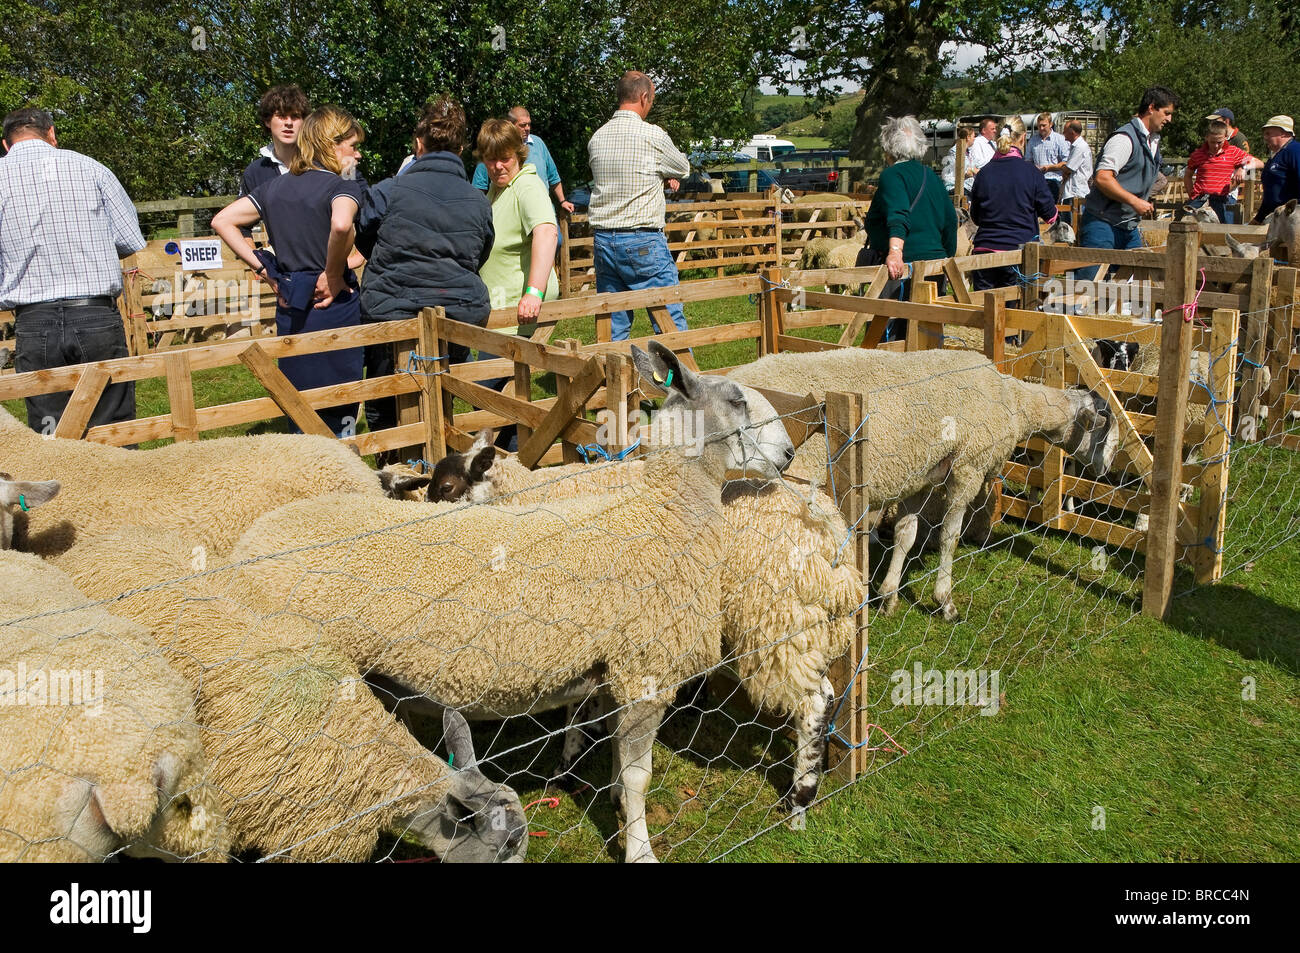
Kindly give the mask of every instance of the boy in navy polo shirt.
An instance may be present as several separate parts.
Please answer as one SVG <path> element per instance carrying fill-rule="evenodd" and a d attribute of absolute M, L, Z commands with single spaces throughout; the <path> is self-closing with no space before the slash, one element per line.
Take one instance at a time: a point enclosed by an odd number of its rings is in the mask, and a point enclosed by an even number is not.
<path fill-rule="evenodd" d="M 261 123 L 270 133 L 271 143 L 261 149 L 258 158 L 248 165 L 242 175 L 239 196 L 249 195 L 259 186 L 285 173 L 297 152 L 297 140 L 303 118 L 310 112 L 309 100 L 297 85 L 280 85 L 268 90 L 259 101 L 259 115 Z"/>

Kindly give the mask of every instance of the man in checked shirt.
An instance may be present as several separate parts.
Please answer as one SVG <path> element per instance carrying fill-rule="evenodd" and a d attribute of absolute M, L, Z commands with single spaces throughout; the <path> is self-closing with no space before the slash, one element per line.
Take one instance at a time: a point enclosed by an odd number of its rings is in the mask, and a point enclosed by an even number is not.
<path fill-rule="evenodd" d="M 146 247 L 133 205 L 113 173 L 94 159 L 58 147 L 51 117 L 40 109 L 21 109 L 5 116 L 2 133 L 9 153 L 0 162 L 0 309 L 13 309 L 16 317 L 16 369 L 19 373 L 128 356 L 124 325 L 113 301 L 123 288 L 120 260 Z M 134 382 L 109 383 L 90 418 L 91 426 L 135 418 Z M 35 430 L 52 434 L 70 398 L 70 391 L 27 398 L 28 425 Z"/>
<path fill-rule="evenodd" d="M 613 117 L 594 134 L 588 143 L 589 163 L 594 177 L 588 216 L 593 230 L 597 292 L 617 292 L 678 285 L 678 274 L 663 231 L 665 220 L 664 181 L 676 190 L 679 178 L 690 174 L 689 162 L 662 128 L 644 121 L 654 104 L 654 85 L 646 74 L 630 70 L 619 80 L 616 89 L 619 106 Z M 624 340 L 630 336 L 631 314 L 620 310 L 611 315 L 611 339 Z M 666 308 L 678 330 L 688 330 L 681 303 L 669 303 Z M 657 334 L 665 330 L 659 327 L 651 312 L 651 321 Z"/>

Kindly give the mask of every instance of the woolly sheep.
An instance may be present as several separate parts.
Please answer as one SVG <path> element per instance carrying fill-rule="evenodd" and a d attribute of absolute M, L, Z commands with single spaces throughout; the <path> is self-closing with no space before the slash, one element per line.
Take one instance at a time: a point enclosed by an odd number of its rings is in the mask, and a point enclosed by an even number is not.
<path fill-rule="evenodd" d="M 847 557 L 848 528 L 831 499 L 816 489 L 805 495 L 786 482 L 731 481 L 723 487 L 723 515 L 728 526 L 726 558 L 722 567 L 722 641 L 725 650 L 734 657 L 744 688 L 755 706 L 794 720 L 797 734 L 794 784 L 788 800 L 792 808 L 804 807 L 815 798 L 824 751 L 828 701 L 833 694 L 826 672 L 831 662 L 849 648 L 855 609 L 865 601 L 859 572 Z M 435 466 L 435 472 L 460 473 L 458 495 L 442 495 L 445 501 L 535 503 L 635 488 L 645 481 L 645 464 L 641 460 L 590 466 L 583 464 L 528 470 L 514 457 L 492 458 L 492 432 L 484 430 L 467 453 L 451 455 Z M 580 750 L 575 733 L 568 735 L 559 774 L 565 773 Z"/>
<path fill-rule="evenodd" d="M 205 782 L 206 763 L 189 691 L 140 626 L 93 606 L 64 573 L 30 554 L 0 551 L 0 647 L 0 861 L 100 861 L 118 854 L 169 859 L 224 860 L 230 847 L 227 827 L 216 791 Z"/>
<path fill-rule="evenodd" d="M 154 526 L 178 529 L 216 553 L 226 552 L 256 516 L 289 501 L 332 492 L 351 492 L 377 496 L 384 494 L 377 474 L 347 446 L 330 438 L 299 434 L 272 434 L 177 443 L 148 451 L 129 450 L 86 441 L 47 437 L 29 429 L 0 407 L 0 459 L 22 460 L 25 476 L 59 479 L 66 491 L 37 513 L 17 515 L 14 547 L 48 557 L 64 551 L 82 536 L 100 534 L 147 519 Z"/>
<path fill-rule="evenodd" d="M 268 606 L 353 625 L 352 637 L 339 643 L 358 665 L 438 704 L 458 708 L 471 718 L 497 718 L 542 711 L 585 698 L 595 680 L 615 702 L 613 798 L 625 815 L 626 859 L 653 860 L 644 805 L 655 735 L 676 686 L 720 663 L 720 568 L 725 557 L 721 486 L 729 469 L 775 477 L 794 454 L 789 439 L 767 400 L 731 380 L 692 373 L 670 350 L 652 341 L 649 354 L 633 347 L 633 359 L 651 394 L 671 390 L 658 420 L 693 422 L 702 447 L 666 446 L 647 459 L 645 484 L 633 491 L 564 500 L 541 507 L 448 507 L 338 495 L 288 505 L 255 521 L 233 553 Z M 764 420 L 756 436 L 740 431 Z"/>
<path fill-rule="evenodd" d="M 1062 390 L 1023 382 L 999 373 L 985 356 L 961 350 L 931 350 L 903 354 L 855 347 L 814 353 L 770 355 L 731 371 L 730 378 L 747 384 L 824 398 L 830 390 L 866 394 L 869 418 L 866 486 L 867 502 L 873 510 L 900 502 L 890 566 L 883 586 L 883 612 L 897 608 L 904 559 L 916 540 L 917 514 L 932 489 L 943 488 L 946 505 L 934 595 L 946 619 L 955 620 L 958 614 L 952 599 L 952 560 L 963 514 L 987 481 L 997 477 L 1016 445 L 1035 435 L 1061 446 L 1098 473 L 1109 469 L 1118 439 L 1108 407 L 1101 397 L 1081 388 Z M 802 445 L 791 469 L 824 484 L 827 472 L 826 441 L 809 440 Z"/>
<path fill-rule="evenodd" d="M 364 684 L 356 667 L 310 621 L 286 616 L 263 619 L 241 598 L 236 577 L 223 571 L 190 577 L 192 546 L 174 531 L 134 528 L 83 541 L 58 559 L 87 592 L 114 601 L 114 610 L 148 627 L 197 694 L 197 717 L 208 738 L 210 776 L 225 803 L 235 850 L 251 849 L 281 861 L 364 861 L 373 854 L 381 831 L 409 832 L 444 861 L 519 860 L 527 848 L 526 821 L 517 796 L 510 788 L 489 782 L 477 767 L 465 720 L 449 708 L 444 715 L 448 751 L 453 752 L 453 767 L 425 749 L 391 717 Z M 139 588 L 122 595 L 122 577 L 130 578 Z"/>

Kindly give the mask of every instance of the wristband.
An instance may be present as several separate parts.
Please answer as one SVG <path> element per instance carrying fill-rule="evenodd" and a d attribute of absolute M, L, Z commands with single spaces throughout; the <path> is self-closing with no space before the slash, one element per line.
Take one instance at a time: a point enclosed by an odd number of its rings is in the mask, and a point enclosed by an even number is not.
<path fill-rule="evenodd" d="M 254 271 L 254 275 L 264 275 L 266 272 L 266 266 L 264 263 L 261 267 Z"/>
<path fill-rule="evenodd" d="M 532 286 L 527 286 L 524 293 L 525 295 L 532 294 L 536 296 L 540 301 L 544 301 L 544 292 Z"/>

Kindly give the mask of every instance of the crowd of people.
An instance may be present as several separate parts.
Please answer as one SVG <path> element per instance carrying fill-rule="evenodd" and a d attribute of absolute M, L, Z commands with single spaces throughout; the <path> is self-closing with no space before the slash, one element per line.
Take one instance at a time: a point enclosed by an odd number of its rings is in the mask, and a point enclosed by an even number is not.
<path fill-rule="evenodd" d="M 277 86 L 261 97 L 258 114 L 270 140 L 241 174 L 239 198 L 213 217 L 212 228 L 275 294 L 277 333 L 290 334 L 408 318 L 429 306 L 444 307 L 450 319 L 483 326 L 492 310 L 514 309 L 520 335 L 533 331 L 544 301 L 556 296 L 557 207 L 573 211 L 555 163 L 524 105 L 482 123 L 472 141 L 478 164 L 471 178 L 462 158 L 471 136 L 463 107 L 448 95 L 426 104 L 412 130 L 412 152 L 391 177 L 371 186 L 357 168 L 365 129 L 357 119 L 333 105 L 314 109 L 298 86 Z M 1160 137 L 1179 103 L 1172 91 L 1158 86 L 1145 90 L 1133 117 L 1110 136 L 1096 162 L 1079 120 L 1071 120 L 1057 133 L 1051 113 L 1038 114 L 1032 135 L 1018 116 L 959 127 L 940 174 L 923 164 L 928 142 L 914 116 L 888 120 L 879 136 L 887 162 L 865 220 L 867 239 L 857 263 L 886 265 L 893 295 L 908 296 L 909 262 L 955 255 L 958 229 L 952 194 L 960 187 L 967 196 L 975 253 L 1017 250 L 1058 218 L 1058 203 L 1081 199 L 1080 245 L 1124 250 L 1142 244 L 1138 221 L 1153 210 L 1151 198 L 1161 170 Z M 16 369 L 22 372 L 126 356 L 125 332 L 113 299 L 122 291 L 119 260 L 145 248 L 133 205 L 112 172 L 89 157 L 59 147 L 51 116 L 29 107 L 6 115 L 3 132 L 7 155 L 0 163 L 0 308 L 16 312 Z M 598 293 L 677 285 L 677 270 L 664 235 L 665 191 L 690 173 L 690 163 L 664 130 L 648 121 L 656 91 L 647 75 L 629 70 L 616 84 L 616 111 L 586 144 L 593 181 L 589 209 Z M 1255 157 L 1230 108 L 1207 116 L 1203 144 L 1190 156 L 1184 178 L 1190 204 L 1209 203 L 1222 221 L 1232 222 L 1235 191 L 1247 177 L 1261 172 L 1264 193 L 1253 222 L 1300 194 L 1300 150 L 1290 116 L 1275 115 L 1262 127 L 1269 159 Z M 301 390 L 394 373 L 395 346 L 376 345 L 280 360 L 281 371 Z M 89 421 L 94 426 L 134 417 L 133 383 L 110 383 Z M 71 395 L 67 392 L 28 399 L 28 425 L 52 432 Z M 395 398 L 366 401 L 365 418 L 372 431 L 397 424 Z M 359 407 L 354 404 L 325 409 L 320 416 L 341 437 L 355 431 Z M 972 273 L 975 290 L 1015 283 L 1011 268 L 985 268 Z M 610 320 L 614 341 L 630 336 L 631 315 L 619 310 Z M 270 247 L 255 247 L 249 236 L 259 220 L 265 227 Z M 687 329 L 680 303 L 667 308 L 676 329 Z M 469 360 L 469 348 L 451 346 L 453 364 Z M 887 329 L 887 340 L 906 333 L 901 320 Z"/>

